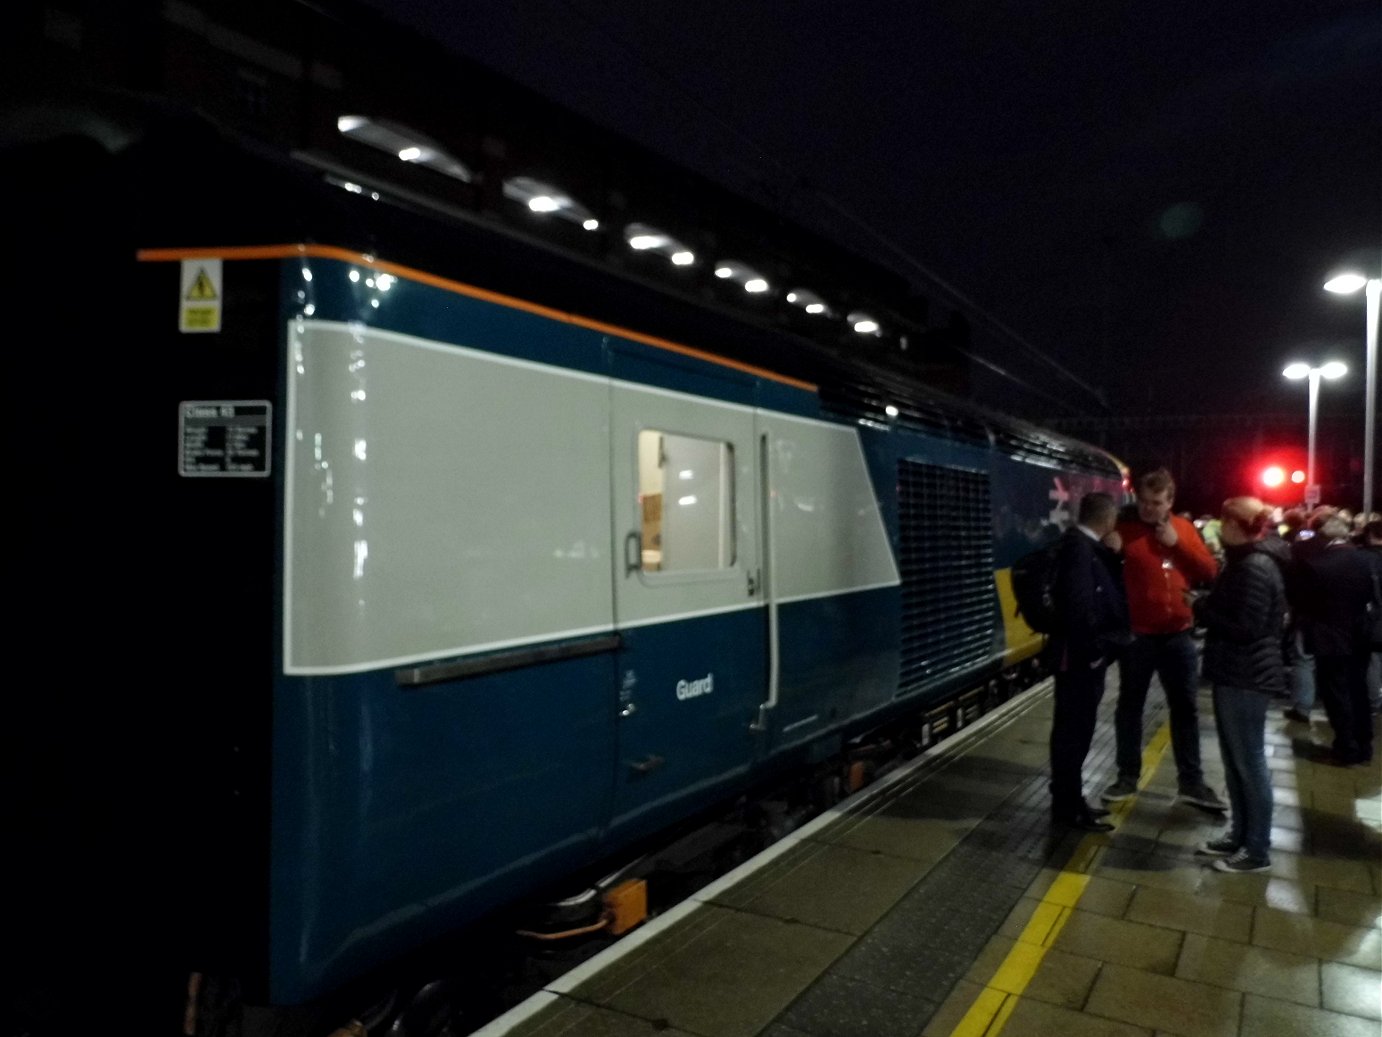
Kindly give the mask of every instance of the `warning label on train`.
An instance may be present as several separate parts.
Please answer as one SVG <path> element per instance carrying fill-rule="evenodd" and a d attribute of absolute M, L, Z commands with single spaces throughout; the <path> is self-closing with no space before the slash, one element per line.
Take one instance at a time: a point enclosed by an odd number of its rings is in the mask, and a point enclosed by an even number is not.
<path fill-rule="evenodd" d="M 179 330 L 184 333 L 219 333 L 221 326 L 222 283 L 222 261 L 218 259 L 182 260 Z"/>
<path fill-rule="evenodd" d="M 271 421 L 271 404 L 267 401 L 188 401 L 180 403 L 179 422 L 180 443 L 179 474 L 186 477 L 264 477 L 270 473 L 269 433 Z"/>

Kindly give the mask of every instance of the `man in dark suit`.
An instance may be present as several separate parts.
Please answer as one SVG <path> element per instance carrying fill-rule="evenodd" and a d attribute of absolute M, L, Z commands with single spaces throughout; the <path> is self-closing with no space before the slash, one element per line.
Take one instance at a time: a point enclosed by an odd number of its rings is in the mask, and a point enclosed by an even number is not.
<path fill-rule="evenodd" d="M 1090 747 L 1108 667 L 1119 650 L 1130 641 L 1127 607 L 1115 545 L 1106 547 L 1105 538 L 1115 534 L 1119 510 L 1112 497 L 1102 493 L 1087 493 L 1080 501 L 1077 525 L 1063 534 L 1056 564 L 1055 599 L 1059 623 L 1047 647 L 1055 676 L 1055 709 L 1050 740 L 1052 822 L 1090 831 L 1109 831 L 1114 826 L 1100 819 L 1109 811 L 1091 806 L 1083 796 L 1082 767 Z"/>
<path fill-rule="evenodd" d="M 1374 571 L 1382 578 L 1382 558 L 1349 543 L 1349 523 L 1334 515 L 1322 524 L 1317 538 L 1324 546 L 1297 560 L 1296 582 L 1299 606 L 1314 653 L 1316 682 L 1335 736 L 1329 762 L 1342 766 L 1371 762 L 1373 755 L 1373 725 L 1369 706 L 1366 674 L 1371 648 L 1367 623 L 1368 604 L 1373 598 Z"/>

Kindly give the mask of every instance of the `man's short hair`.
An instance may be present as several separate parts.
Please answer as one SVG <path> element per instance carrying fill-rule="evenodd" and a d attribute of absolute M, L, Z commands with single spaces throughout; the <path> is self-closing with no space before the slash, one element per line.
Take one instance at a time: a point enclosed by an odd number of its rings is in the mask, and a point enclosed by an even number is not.
<path fill-rule="evenodd" d="M 1328 505 L 1320 505 L 1311 511 L 1308 518 L 1308 528 L 1316 532 L 1321 532 L 1325 522 L 1337 514 L 1337 509 Z"/>
<path fill-rule="evenodd" d="M 1318 531 L 1321 536 L 1330 540 L 1344 539 L 1350 536 L 1352 531 L 1350 522 L 1336 513 L 1327 517 L 1321 522 Z"/>
<path fill-rule="evenodd" d="M 1077 520 L 1080 525 L 1090 526 L 1106 519 L 1112 515 L 1116 515 L 1119 508 L 1111 495 L 1100 492 L 1092 492 L 1084 495 L 1080 501 Z"/>
<path fill-rule="evenodd" d="M 1144 473 L 1136 480 L 1136 488 L 1138 493 L 1157 494 L 1167 491 L 1174 497 L 1175 489 L 1175 484 L 1170 472 L 1164 467 L 1160 467 Z"/>

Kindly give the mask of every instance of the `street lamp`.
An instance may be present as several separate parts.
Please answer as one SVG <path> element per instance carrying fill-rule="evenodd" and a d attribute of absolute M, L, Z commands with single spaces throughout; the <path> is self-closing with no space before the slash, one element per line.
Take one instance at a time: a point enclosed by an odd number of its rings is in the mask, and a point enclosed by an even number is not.
<path fill-rule="evenodd" d="M 1374 464 L 1379 302 L 1382 297 L 1382 279 L 1365 277 L 1356 273 L 1345 273 L 1332 278 L 1324 284 L 1325 290 L 1340 294 L 1351 294 L 1366 287 L 1366 346 L 1364 476 L 1362 509 L 1369 517 L 1373 507 L 1373 480 Z"/>
<path fill-rule="evenodd" d="M 1339 378 L 1347 373 L 1347 366 L 1340 361 L 1331 361 L 1319 367 L 1313 367 L 1303 362 L 1293 362 L 1282 371 L 1285 378 L 1293 380 L 1309 378 L 1309 404 L 1308 449 L 1306 480 L 1306 503 L 1313 505 L 1321 503 L 1318 499 L 1310 500 L 1311 495 L 1318 495 L 1315 468 L 1317 413 L 1320 378 L 1332 380 Z"/>

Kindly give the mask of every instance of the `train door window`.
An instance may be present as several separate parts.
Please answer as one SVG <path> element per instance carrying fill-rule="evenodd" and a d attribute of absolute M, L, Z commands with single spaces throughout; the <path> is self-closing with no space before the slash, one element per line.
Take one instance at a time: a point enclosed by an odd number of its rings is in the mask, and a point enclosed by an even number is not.
<path fill-rule="evenodd" d="M 734 449 L 731 443 L 645 429 L 638 433 L 638 497 L 641 510 L 642 567 L 645 572 L 682 572 L 724 569 L 734 566 L 736 550 L 734 516 Z"/>

